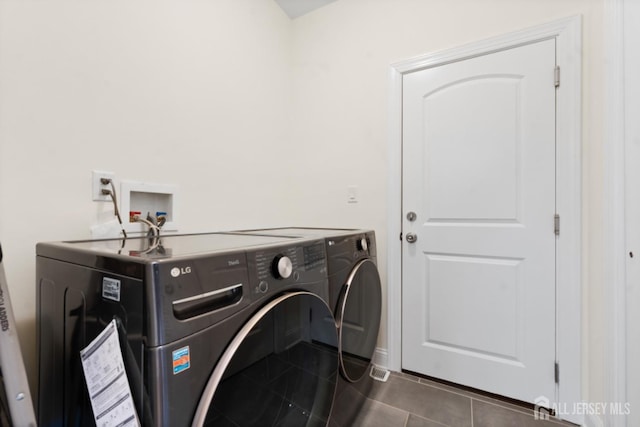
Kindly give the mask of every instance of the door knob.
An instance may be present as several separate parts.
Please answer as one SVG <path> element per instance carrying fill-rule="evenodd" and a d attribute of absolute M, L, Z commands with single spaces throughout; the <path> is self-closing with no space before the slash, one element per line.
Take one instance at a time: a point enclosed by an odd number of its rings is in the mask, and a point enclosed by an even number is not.
<path fill-rule="evenodd" d="M 409 243 L 414 243 L 416 242 L 418 238 L 416 234 L 414 233 L 407 233 L 406 237 L 406 241 Z"/>

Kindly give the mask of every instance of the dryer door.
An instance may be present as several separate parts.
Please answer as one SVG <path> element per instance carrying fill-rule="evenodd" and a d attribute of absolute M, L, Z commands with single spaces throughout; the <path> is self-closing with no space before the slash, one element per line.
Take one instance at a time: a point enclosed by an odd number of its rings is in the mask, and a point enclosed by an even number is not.
<path fill-rule="evenodd" d="M 240 426 L 273 425 L 327 425 L 336 388 L 338 365 L 337 349 L 311 341 L 310 324 L 314 316 L 332 316 L 331 311 L 324 301 L 314 294 L 306 292 L 292 292 L 280 296 L 259 310 L 243 327 L 228 346 L 214 370 L 201 397 L 192 426 L 227 425 Z M 338 334 L 334 324 L 328 324 L 326 333 Z"/>
<path fill-rule="evenodd" d="M 371 259 L 363 259 L 357 263 L 351 272 L 341 290 L 337 311 L 339 334 L 339 351 L 341 372 L 346 379 L 352 382 L 360 380 L 365 374 L 373 356 L 376 347 L 381 315 L 381 286 L 380 277 L 376 266 Z"/>

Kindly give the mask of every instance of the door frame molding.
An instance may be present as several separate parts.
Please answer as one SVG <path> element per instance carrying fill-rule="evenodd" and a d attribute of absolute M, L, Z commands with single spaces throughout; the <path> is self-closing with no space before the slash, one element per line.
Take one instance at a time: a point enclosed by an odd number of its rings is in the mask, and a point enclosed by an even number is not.
<path fill-rule="evenodd" d="M 626 336 L 627 294 L 626 286 L 627 262 L 625 203 L 627 163 L 636 159 L 632 158 L 633 150 L 626 149 L 625 132 L 626 114 L 625 97 L 625 29 L 624 0 L 606 0 L 605 5 L 605 38 L 608 60 L 605 69 L 606 76 L 605 97 L 605 113 L 603 147 L 604 185 L 603 227 L 604 231 L 604 281 L 607 290 L 603 301 L 604 311 L 604 325 L 606 332 L 606 347 L 603 357 L 602 371 L 604 375 L 603 390 L 606 402 L 627 402 Z M 615 416 L 611 414 L 604 414 L 600 417 L 593 416 L 588 420 L 591 425 L 605 425 L 613 427 L 622 427 L 626 425 L 626 416 Z"/>
<path fill-rule="evenodd" d="M 640 11 L 640 7 L 632 0 L 605 0 L 605 50 L 608 54 L 605 75 L 607 83 L 605 93 L 604 184 L 605 205 L 604 212 L 604 282 L 606 289 L 604 329 L 607 339 L 603 363 L 605 401 L 630 403 L 632 408 L 638 408 L 640 393 L 636 392 L 640 371 L 632 362 L 640 345 L 637 338 L 640 301 L 639 293 L 640 267 L 636 257 L 629 254 L 637 251 L 640 232 L 640 202 L 633 184 L 640 179 L 640 174 L 635 166 L 640 162 L 640 150 L 636 141 L 640 133 L 640 126 L 635 118 L 640 110 L 640 102 L 636 95 L 640 85 L 627 76 L 632 76 L 640 70 L 640 56 L 636 53 L 633 42 L 640 37 L 640 29 L 636 24 Z M 613 427 L 625 427 L 640 418 L 632 413 L 625 416 L 615 416 L 611 414 L 596 419 L 591 425 L 605 425 Z"/>
<path fill-rule="evenodd" d="M 388 368 L 395 371 L 401 371 L 402 313 L 402 244 L 400 238 L 402 227 L 402 79 L 405 74 L 552 38 L 556 39 L 556 60 L 561 70 L 561 81 L 556 100 L 557 121 L 556 130 L 556 208 L 562 224 L 556 247 L 556 283 L 563 286 L 556 286 L 556 355 L 560 368 L 555 397 L 548 396 L 549 401 L 569 405 L 582 401 L 582 336 L 584 326 L 582 322 L 582 284 L 581 280 L 582 236 L 582 196 L 581 143 L 582 121 L 581 79 L 582 71 L 582 25 L 580 16 L 573 16 L 545 24 L 391 64 L 389 74 L 389 131 L 388 140 L 389 176 L 387 283 L 387 332 Z M 567 414 L 565 419 L 582 425 L 584 416 Z M 550 217 L 550 232 L 554 220 Z"/>

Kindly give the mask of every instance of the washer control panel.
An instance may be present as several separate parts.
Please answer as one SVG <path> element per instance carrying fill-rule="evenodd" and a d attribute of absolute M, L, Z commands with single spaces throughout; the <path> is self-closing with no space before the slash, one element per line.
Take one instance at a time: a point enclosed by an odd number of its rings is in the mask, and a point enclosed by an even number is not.
<path fill-rule="evenodd" d="M 300 288 L 309 283 L 325 280 L 327 276 L 326 255 L 325 246 L 323 240 L 311 240 L 306 242 L 292 245 L 267 248 L 258 250 L 248 254 L 248 262 L 251 290 L 254 295 L 267 294 L 274 292 L 278 292 L 288 289 Z"/>
<path fill-rule="evenodd" d="M 367 252 L 369 247 L 368 237 L 358 237 L 356 241 L 356 248 L 358 251 L 362 251 Z"/>
<path fill-rule="evenodd" d="M 273 260 L 271 265 L 272 275 L 277 279 L 286 279 L 290 277 L 293 272 L 293 264 L 291 259 L 287 256 L 282 254 L 278 254 Z"/>
<path fill-rule="evenodd" d="M 294 272 L 299 270 L 298 251 L 296 246 L 284 248 L 276 248 L 258 251 L 255 254 L 255 272 L 259 280 L 264 281 L 275 279 L 285 280 L 290 278 Z"/>
<path fill-rule="evenodd" d="M 327 237 L 326 242 L 327 259 L 329 274 L 333 280 L 341 281 L 346 279 L 354 264 L 360 260 L 369 258 L 373 259 L 375 264 L 376 252 L 376 248 L 375 235 L 373 231 L 364 231 L 351 234 L 338 234 L 334 236 Z"/>

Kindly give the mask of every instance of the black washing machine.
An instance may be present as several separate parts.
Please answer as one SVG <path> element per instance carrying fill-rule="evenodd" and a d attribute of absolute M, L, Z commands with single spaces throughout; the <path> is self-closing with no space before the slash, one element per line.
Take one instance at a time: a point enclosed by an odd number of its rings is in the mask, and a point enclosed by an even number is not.
<path fill-rule="evenodd" d="M 339 359 L 336 347 L 314 338 L 314 319 L 332 317 L 328 305 L 326 249 L 325 240 L 241 235 L 230 232 L 190 235 L 172 235 L 157 239 L 139 238 L 123 240 L 42 243 L 37 245 L 37 335 L 39 374 L 38 417 L 40 426 L 91 426 L 95 424 L 80 362 L 80 353 L 112 320 L 116 318 L 125 368 L 138 416 L 144 426 L 184 426 L 327 425 L 336 388 Z M 328 323 L 323 332 L 337 341 L 335 324 Z"/>
<path fill-rule="evenodd" d="M 382 298 L 380 277 L 377 269 L 375 231 L 368 230 L 291 227 L 256 230 L 244 230 L 245 233 L 255 235 L 288 237 L 322 238 L 325 243 L 327 257 L 329 288 L 329 297 L 328 304 L 333 308 L 339 335 L 338 342 L 341 374 L 349 382 L 359 382 L 367 373 L 375 351 L 380 323 Z M 322 322 L 317 321 L 313 323 L 314 338 L 332 345 L 332 334 L 324 335 L 328 329 L 323 325 L 331 323 L 333 319 L 327 315 Z"/>

